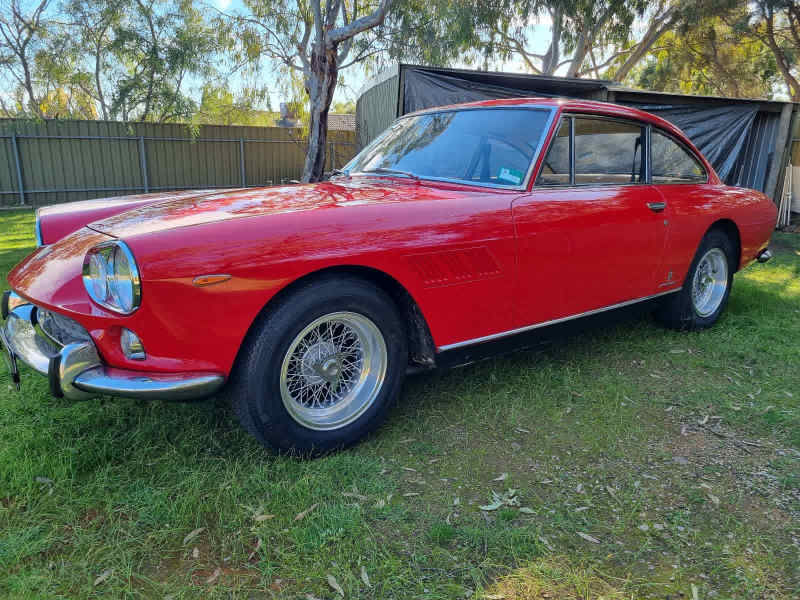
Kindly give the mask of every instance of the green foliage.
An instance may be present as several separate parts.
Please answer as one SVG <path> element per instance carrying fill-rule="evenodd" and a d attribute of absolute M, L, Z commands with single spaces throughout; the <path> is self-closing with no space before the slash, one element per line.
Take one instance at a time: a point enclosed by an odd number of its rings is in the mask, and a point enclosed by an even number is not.
<path fill-rule="evenodd" d="M 701 94 L 748 98 L 771 98 L 780 79 L 773 54 L 764 43 L 745 36 L 720 18 L 706 18 L 690 29 L 665 34 L 659 44 L 659 48 L 650 55 L 633 76 L 638 86 L 647 89 L 688 94 Z"/>
<path fill-rule="evenodd" d="M 333 113 L 340 114 L 355 114 L 356 108 L 356 104 L 355 100 L 348 100 L 344 101 L 335 101 L 332 103 L 331 110 Z"/>
<path fill-rule="evenodd" d="M 207 83 L 203 88 L 200 104 L 192 117 L 192 123 L 199 124 L 274 126 L 279 115 L 269 108 L 269 98 L 264 90 L 245 89 L 237 97 L 225 86 L 218 87 Z M 268 106 L 267 110 L 262 110 L 258 107 L 264 105 Z"/>
<path fill-rule="evenodd" d="M 120 114 L 126 120 L 130 119 L 166 121 L 188 118 L 196 108 L 195 102 L 181 90 L 185 79 L 191 75 L 209 75 L 212 71 L 210 61 L 216 48 L 211 30 L 201 11 L 188 0 L 136 0 L 123 21 L 114 29 L 114 39 L 110 47 L 124 69 L 114 93 L 111 108 L 112 114 Z"/>

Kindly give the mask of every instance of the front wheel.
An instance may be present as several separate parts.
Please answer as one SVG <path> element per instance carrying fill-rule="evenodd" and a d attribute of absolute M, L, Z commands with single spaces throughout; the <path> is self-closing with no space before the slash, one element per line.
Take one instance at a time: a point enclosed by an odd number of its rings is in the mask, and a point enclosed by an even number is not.
<path fill-rule="evenodd" d="M 325 277 L 304 284 L 273 307 L 257 321 L 242 351 L 228 389 L 234 408 L 243 426 L 263 444 L 285 451 L 314 454 L 351 445 L 379 426 L 400 391 L 407 363 L 406 335 L 393 301 L 380 288 L 360 279 Z"/>
<path fill-rule="evenodd" d="M 668 327 L 684 330 L 697 330 L 709 327 L 717 321 L 726 307 L 732 286 L 735 267 L 735 248 L 729 237 L 720 230 L 711 230 L 703 239 L 692 262 L 682 289 L 665 300 L 656 313 L 657 318 Z"/>

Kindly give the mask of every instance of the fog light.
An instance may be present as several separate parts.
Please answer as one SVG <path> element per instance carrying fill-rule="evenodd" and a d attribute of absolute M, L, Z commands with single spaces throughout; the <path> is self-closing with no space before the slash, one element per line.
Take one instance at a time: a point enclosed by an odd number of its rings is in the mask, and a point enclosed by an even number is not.
<path fill-rule="evenodd" d="M 125 357 L 131 360 L 143 360 L 147 357 L 142 342 L 135 333 L 123 327 L 120 341 L 122 350 Z"/>

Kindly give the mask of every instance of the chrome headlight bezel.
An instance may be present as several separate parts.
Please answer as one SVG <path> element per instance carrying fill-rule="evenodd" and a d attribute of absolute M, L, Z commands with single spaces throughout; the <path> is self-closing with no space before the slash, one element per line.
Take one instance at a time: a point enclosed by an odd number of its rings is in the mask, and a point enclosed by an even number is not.
<path fill-rule="evenodd" d="M 83 282 L 87 293 L 94 302 L 111 311 L 128 316 L 137 310 L 141 302 L 141 283 L 137 264 L 129 247 L 122 240 L 112 240 L 93 247 L 85 255 L 83 264 L 82 275 Z M 92 262 L 103 265 L 101 272 L 105 280 L 100 282 L 92 272 Z M 128 272 L 124 274 L 119 272 L 124 260 Z M 124 285 L 127 289 L 123 297 L 121 291 Z"/>

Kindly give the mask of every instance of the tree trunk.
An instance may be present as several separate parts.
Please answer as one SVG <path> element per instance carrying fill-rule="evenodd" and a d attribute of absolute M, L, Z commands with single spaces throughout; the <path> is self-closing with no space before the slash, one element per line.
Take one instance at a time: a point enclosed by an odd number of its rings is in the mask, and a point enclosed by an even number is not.
<path fill-rule="evenodd" d="M 641 40 L 614 74 L 612 80 L 618 82 L 622 82 L 653 46 L 668 30 L 672 28 L 677 19 L 677 12 L 675 7 L 670 7 L 662 16 L 651 23 L 647 31 Z"/>
<path fill-rule="evenodd" d="M 101 109 L 103 120 L 108 120 L 108 110 L 104 96 L 101 81 L 101 49 L 98 42 L 95 55 L 95 82 L 97 90 L 98 99 Z"/>
<path fill-rule="evenodd" d="M 560 58 L 560 49 L 563 20 L 563 14 L 560 7 L 556 7 L 551 14 L 552 19 L 551 40 L 547 51 L 542 62 L 542 74 L 547 75 L 553 75 L 558 66 Z"/>
<path fill-rule="evenodd" d="M 326 44 L 315 44 L 311 58 L 311 74 L 306 77 L 305 83 L 310 102 L 310 118 L 308 142 L 308 147 L 301 181 L 308 182 L 320 181 L 324 174 L 326 159 L 327 131 L 328 127 L 328 114 L 338 76 L 338 61 L 336 45 L 330 46 Z"/>

